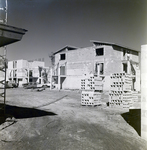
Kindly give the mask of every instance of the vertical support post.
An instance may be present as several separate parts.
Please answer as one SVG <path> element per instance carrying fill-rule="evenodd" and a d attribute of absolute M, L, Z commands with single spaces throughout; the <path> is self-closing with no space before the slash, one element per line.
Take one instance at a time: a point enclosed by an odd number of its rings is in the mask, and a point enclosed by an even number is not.
<path fill-rule="evenodd" d="M 97 75 L 99 78 L 100 74 L 100 64 L 98 62 L 97 67 Z"/>
<path fill-rule="evenodd" d="M 6 57 L 5 59 L 5 63 L 4 61 L 5 65 L 4 63 L 5 66 L 4 71 L 5 75 L 4 84 L 4 116 L 6 119 L 6 74 L 7 66 Z"/>
<path fill-rule="evenodd" d="M 147 140 L 147 66 L 146 68 L 147 64 L 147 45 L 142 45 L 141 48 L 141 137 L 146 140 Z"/>
<path fill-rule="evenodd" d="M 60 81 L 60 65 L 58 68 L 58 87 L 59 91 L 61 87 L 60 84 L 61 84 Z"/>
<path fill-rule="evenodd" d="M 127 73 L 130 74 L 131 72 L 130 73 L 131 69 L 131 65 L 129 59 L 127 62 Z"/>
<path fill-rule="evenodd" d="M 29 68 L 27 69 L 28 73 L 28 84 L 29 82 Z"/>
<path fill-rule="evenodd" d="M 2 109 L 4 114 L 3 113 L 4 116 L 2 117 L 6 117 L 6 112 L 5 108 L 6 100 L 6 56 L 4 55 L 5 53 L 5 49 L 6 48 L 2 47 L 0 49 L 0 99 L 4 101 L 4 104 Z"/>
<path fill-rule="evenodd" d="M 52 69 L 51 67 L 50 74 L 50 89 L 52 89 Z"/>

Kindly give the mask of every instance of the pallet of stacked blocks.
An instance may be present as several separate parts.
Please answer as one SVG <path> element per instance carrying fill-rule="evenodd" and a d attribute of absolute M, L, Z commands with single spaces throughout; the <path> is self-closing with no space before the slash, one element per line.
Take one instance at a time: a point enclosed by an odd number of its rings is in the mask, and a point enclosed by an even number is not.
<path fill-rule="evenodd" d="M 81 105 L 92 105 L 93 106 L 101 104 L 101 93 L 100 92 L 90 91 L 82 91 L 81 96 Z"/>
<path fill-rule="evenodd" d="M 111 107 L 114 106 L 112 107 L 117 107 L 119 106 L 125 108 L 129 108 L 132 104 L 132 96 L 131 92 L 132 84 L 132 79 L 130 75 L 125 73 L 115 73 L 110 76 L 110 84 L 109 99 L 109 103 Z"/>
<path fill-rule="evenodd" d="M 102 78 L 98 77 L 95 77 L 94 75 L 92 76 L 86 76 L 82 79 L 81 80 L 81 91 L 82 89 L 81 96 L 81 105 L 99 105 L 101 102 L 101 93 L 103 89 Z"/>
<path fill-rule="evenodd" d="M 103 90 L 102 79 L 98 77 L 90 76 L 91 77 L 86 77 L 82 79 L 81 80 L 81 90 L 93 90 L 102 91 Z"/>

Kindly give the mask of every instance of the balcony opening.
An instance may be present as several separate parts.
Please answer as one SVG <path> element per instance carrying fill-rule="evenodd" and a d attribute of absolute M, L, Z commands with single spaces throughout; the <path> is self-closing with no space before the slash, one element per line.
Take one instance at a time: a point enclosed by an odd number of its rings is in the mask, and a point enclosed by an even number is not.
<path fill-rule="evenodd" d="M 61 66 L 60 69 L 60 75 L 65 75 L 65 66 Z"/>
<path fill-rule="evenodd" d="M 123 64 L 123 70 L 126 74 L 127 72 L 127 64 Z"/>
<path fill-rule="evenodd" d="M 95 74 L 98 75 L 103 75 L 104 73 L 104 63 L 98 63 L 97 65 L 96 63 Z"/>
<path fill-rule="evenodd" d="M 96 56 L 100 56 L 104 55 L 104 48 L 99 48 L 95 50 L 96 54 Z"/>

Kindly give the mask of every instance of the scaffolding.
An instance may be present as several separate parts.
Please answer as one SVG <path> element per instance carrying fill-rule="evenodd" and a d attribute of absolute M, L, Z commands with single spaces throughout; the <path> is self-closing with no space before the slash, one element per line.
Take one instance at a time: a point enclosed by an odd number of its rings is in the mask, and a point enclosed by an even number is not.
<path fill-rule="evenodd" d="M 7 25 L 7 0 L 0 0 L 0 34 L 1 32 L 0 37 L 0 114 L 1 116 L 0 117 L 4 117 L 5 120 L 6 118 L 6 108 L 5 110 L 6 104 L 6 78 L 7 62 L 6 55 L 7 51 L 6 49 L 6 45 L 8 45 L 21 40 L 23 35 L 27 32 L 27 30 Z"/>
<path fill-rule="evenodd" d="M 7 68 L 6 55 L 7 51 L 6 46 L 2 46 L 4 47 L 0 47 L 0 100 L 4 102 L 1 108 L 1 109 L 3 113 L 2 115 L 3 115 L 5 119 L 6 115 L 5 117 L 6 114 L 6 110 L 5 108 L 6 102 L 6 72 Z M 0 0 L 0 23 L 3 24 L 7 25 L 7 0 Z"/>

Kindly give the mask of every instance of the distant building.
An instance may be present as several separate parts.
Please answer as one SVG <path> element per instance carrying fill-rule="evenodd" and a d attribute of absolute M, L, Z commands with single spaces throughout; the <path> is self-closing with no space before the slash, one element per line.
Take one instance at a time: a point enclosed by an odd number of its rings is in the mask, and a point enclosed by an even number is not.
<path fill-rule="evenodd" d="M 31 61 L 20 59 L 22 60 L 18 60 L 10 61 L 8 62 L 7 77 L 8 80 L 10 81 L 14 81 L 14 82 L 19 84 L 19 86 L 22 86 L 22 84 L 30 82 L 37 82 L 41 84 L 43 83 L 42 72 L 43 74 L 44 69 L 48 69 L 49 68 L 45 67 L 45 62 L 39 61 Z"/>
<path fill-rule="evenodd" d="M 140 51 L 131 49 L 126 47 L 122 46 L 112 43 L 103 42 L 95 41 L 91 41 L 93 44 L 93 46 L 84 48 L 78 48 L 70 46 L 67 46 L 58 51 L 53 54 L 54 58 L 54 69 L 53 74 L 58 80 L 58 88 L 61 89 L 80 89 L 80 81 L 83 76 L 84 75 L 95 74 L 93 75 L 99 76 L 103 78 L 104 88 L 105 91 L 109 90 L 110 86 L 110 74 L 117 72 L 125 72 L 132 75 L 133 81 L 133 86 L 134 90 L 136 90 L 140 91 L 140 74 L 139 61 Z"/>

